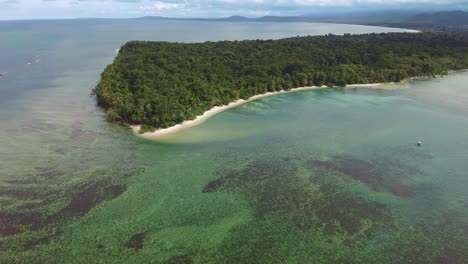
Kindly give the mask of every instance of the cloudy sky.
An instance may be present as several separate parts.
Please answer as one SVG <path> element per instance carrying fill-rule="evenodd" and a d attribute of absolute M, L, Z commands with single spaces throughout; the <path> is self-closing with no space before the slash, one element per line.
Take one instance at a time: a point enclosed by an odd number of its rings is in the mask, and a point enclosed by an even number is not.
<path fill-rule="evenodd" d="M 452 9 L 468 9 L 468 0 L 196 0 L 192 1 L 184 0 L 0 0 L 0 20 L 17 19 L 58 18 L 101 17 L 136 17 L 148 15 L 179 17 L 220 17 L 234 15 L 241 15 L 253 17 L 267 15 L 299 15 L 307 13 L 323 12 L 341 10 L 354 10 L 409 9 L 429 10 Z"/>

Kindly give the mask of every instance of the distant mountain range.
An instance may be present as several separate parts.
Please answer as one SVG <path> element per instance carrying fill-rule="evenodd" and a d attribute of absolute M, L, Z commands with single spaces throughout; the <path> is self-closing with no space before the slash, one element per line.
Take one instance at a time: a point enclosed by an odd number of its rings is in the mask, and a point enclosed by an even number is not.
<path fill-rule="evenodd" d="M 219 18 L 175 18 L 156 16 L 146 16 L 139 19 L 148 20 L 170 20 L 193 21 L 214 21 L 237 22 L 302 22 L 300 21 L 307 22 L 312 22 L 312 19 L 310 17 L 296 16 L 287 17 L 277 16 L 265 16 L 257 18 L 250 18 L 242 16 L 234 16 Z"/>
<path fill-rule="evenodd" d="M 415 15 L 416 16 L 410 17 L 417 23 L 437 24 L 450 25 L 468 25 L 468 12 L 464 11 L 447 11 L 445 12 L 427 13 Z"/>
<path fill-rule="evenodd" d="M 390 23 L 411 22 L 417 24 L 425 23 L 428 24 L 439 24 L 450 25 L 454 24 L 461 25 L 461 24 L 468 25 L 468 12 L 466 11 L 456 10 L 458 11 L 444 11 L 432 13 L 397 12 L 399 11 L 388 12 L 366 13 L 355 13 L 335 15 L 326 15 L 308 14 L 300 16 L 266 16 L 255 18 L 250 18 L 242 16 L 233 16 L 221 18 L 176 18 L 156 16 L 148 16 L 142 17 L 139 19 L 152 20 L 168 20 L 213 21 L 253 22 L 342 22 L 347 23 L 351 22 L 370 23 Z"/>
<path fill-rule="evenodd" d="M 310 14 L 299 16 L 266 16 L 255 18 L 250 18 L 242 16 L 233 16 L 222 18 L 174 18 L 155 16 L 149 16 L 138 18 L 146 20 L 171 20 L 194 21 L 213 21 L 236 22 L 305 22 L 328 23 L 336 23 L 353 24 L 370 25 L 394 27 L 402 27 L 426 30 L 461 31 L 468 32 L 468 11 L 456 10 L 458 11 L 444 11 L 429 13 L 419 13 L 398 11 L 367 13 L 355 13 L 332 15 L 324 15 Z"/>

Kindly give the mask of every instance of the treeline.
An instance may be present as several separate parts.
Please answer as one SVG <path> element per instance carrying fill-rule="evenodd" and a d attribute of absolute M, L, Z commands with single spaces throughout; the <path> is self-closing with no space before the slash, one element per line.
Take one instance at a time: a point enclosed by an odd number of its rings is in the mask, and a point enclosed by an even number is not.
<path fill-rule="evenodd" d="M 246 99 L 257 94 L 304 86 L 344 86 L 358 83 L 397 82 L 409 77 L 447 74 L 449 70 L 468 69 L 468 36 L 461 34 L 435 33 L 388 33 L 383 34 L 349 35 L 339 36 L 335 35 L 300 37 L 277 40 L 230 41 L 185 44 L 179 43 L 131 41 L 125 44 L 112 64 L 106 67 L 100 82 L 95 89 L 98 104 L 105 109 L 109 120 L 142 125 L 144 130 L 167 127 L 195 117 L 214 106 L 226 104 L 240 98 Z"/>

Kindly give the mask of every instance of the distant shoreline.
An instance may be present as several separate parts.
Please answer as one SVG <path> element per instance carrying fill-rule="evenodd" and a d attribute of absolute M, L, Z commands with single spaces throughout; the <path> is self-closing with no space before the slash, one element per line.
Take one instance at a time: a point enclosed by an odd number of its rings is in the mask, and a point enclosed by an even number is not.
<path fill-rule="evenodd" d="M 252 101 L 271 96 L 280 94 L 289 93 L 307 90 L 330 88 L 326 86 L 319 87 L 317 86 L 308 86 L 304 87 L 294 88 L 290 90 L 284 90 L 273 92 L 268 92 L 264 94 L 255 95 L 246 100 L 242 99 L 239 99 L 226 105 L 220 106 L 215 106 L 210 109 L 206 111 L 201 115 L 197 116 L 195 119 L 183 121 L 182 123 L 166 128 L 158 129 L 152 132 L 146 132 L 142 134 L 139 132 L 142 126 L 138 125 L 130 125 L 130 127 L 137 136 L 144 138 L 151 139 L 155 139 L 175 133 L 198 125 L 204 122 L 211 117 L 228 109 L 233 108 Z M 356 84 L 348 85 L 345 87 L 375 87 L 379 86 L 393 84 L 391 83 L 372 83 L 368 84 Z M 331 88 L 337 88 L 336 86 Z"/>

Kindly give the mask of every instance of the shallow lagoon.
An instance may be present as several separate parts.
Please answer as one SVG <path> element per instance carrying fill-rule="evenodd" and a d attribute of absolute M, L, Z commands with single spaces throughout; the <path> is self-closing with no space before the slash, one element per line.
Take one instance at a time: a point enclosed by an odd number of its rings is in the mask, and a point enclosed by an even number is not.
<path fill-rule="evenodd" d="M 17 22 L 0 22 L 0 49 L 10 51 L 0 55 L 0 72 L 8 72 L 7 76 L 0 79 L 0 175 L 0 232 L 0 263 L 17 261 L 63 263 L 82 263 L 86 261 L 180 263 L 232 262 L 381 263 L 466 263 L 468 258 L 468 174 L 468 73 L 457 73 L 445 78 L 415 81 L 392 87 L 312 90 L 269 97 L 228 110 L 195 127 L 158 141 L 147 141 L 133 136 L 130 130 L 106 122 L 89 95 L 104 66 L 112 61 L 116 50 L 125 40 L 136 39 L 179 41 L 198 41 L 226 39 L 279 38 L 288 36 L 351 32 L 355 33 L 395 31 L 387 29 L 356 26 L 297 23 L 232 23 L 129 21 L 115 21 Z M 420 148 L 414 144 L 418 141 L 424 142 Z"/>

